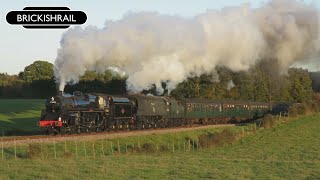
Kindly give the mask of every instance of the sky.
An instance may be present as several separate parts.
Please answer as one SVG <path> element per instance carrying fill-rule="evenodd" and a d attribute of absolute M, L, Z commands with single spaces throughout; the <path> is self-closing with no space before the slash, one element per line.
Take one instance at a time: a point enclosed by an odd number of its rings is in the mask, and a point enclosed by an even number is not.
<path fill-rule="evenodd" d="M 6 22 L 6 15 L 9 11 L 16 10 L 21 10 L 27 6 L 66 6 L 73 10 L 80 10 L 85 12 L 88 18 L 86 23 L 81 26 L 85 27 L 90 25 L 92 26 L 103 27 L 106 20 L 117 20 L 129 12 L 151 11 L 155 11 L 162 14 L 177 15 L 188 18 L 192 17 L 209 9 L 220 9 L 227 6 L 237 6 L 243 4 L 249 4 L 253 7 L 258 7 L 269 1 L 266 0 L 192 0 L 188 1 L 184 0 L 120 0 L 113 1 L 109 0 L 45 0 L 0 0 L 0 56 L 0 73 L 17 74 L 27 66 L 37 60 L 43 60 L 54 63 L 60 43 L 59 43 L 62 35 L 67 29 L 26 29 L 21 26 L 11 25 Z M 320 1 L 304 0 L 307 3 L 314 3 L 316 7 L 320 7 Z"/>

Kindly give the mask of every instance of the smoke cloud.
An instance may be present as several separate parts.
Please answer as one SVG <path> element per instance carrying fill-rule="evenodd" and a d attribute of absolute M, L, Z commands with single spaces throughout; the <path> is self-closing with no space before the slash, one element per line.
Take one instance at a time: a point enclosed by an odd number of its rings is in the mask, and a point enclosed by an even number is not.
<path fill-rule="evenodd" d="M 232 80 L 230 80 L 229 82 L 228 80 L 227 86 L 227 90 L 229 90 L 233 88 L 235 86 Z"/>
<path fill-rule="evenodd" d="M 176 85 L 191 76 L 214 72 L 216 66 L 224 66 L 235 72 L 248 69 L 261 59 L 277 59 L 281 69 L 285 70 L 291 65 L 299 61 L 304 61 L 305 57 L 319 54 L 319 11 L 313 6 L 299 1 L 289 0 L 273 0 L 258 8 L 252 8 L 248 5 L 225 8 L 221 10 L 209 10 L 192 18 L 186 18 L 161 14 L 153 12 L 130 13 L 117 21 L 107 21 L 103 29 L 90 26 L 83 29 L 79 27 L 73 28 L 64 33 L 61 42 L 61 47 L 58 51 L 54 70 L 56 79 L 60 84 L 61 91 L 67 83 L 77 83 L 86 70 L 93 70 L 101 73 L 110 68 L 115 68 L 120 72 L 124 72 L 128 76 L 127 83 L 127 89 L 132 92 L 138 92 L 148 88 L 155 84 L 158 92 L 162 92 L 161 82 L 166 82 L 169 90 L 173 89 Z"/>

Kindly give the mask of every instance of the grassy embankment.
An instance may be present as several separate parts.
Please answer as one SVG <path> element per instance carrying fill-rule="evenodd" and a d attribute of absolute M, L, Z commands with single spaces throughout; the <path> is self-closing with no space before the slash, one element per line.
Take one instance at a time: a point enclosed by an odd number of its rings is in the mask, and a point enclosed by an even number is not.
<path fill-rule="evenodd" d="M 44 100 L 36 99 L 0 99 L 0 131 L 1 135 L 18 135 L 35 134 L 39 133 L 39 129 L 37 126 L 38 119 L 40 118 L 41 109 L 43 109 L 44 105 Z"/>
<path fill-rule="evenodd" d="M 46 178 L 103 179 L 107 178 L 114 179 L 143 178 L 160 179 L 164 178 L 171 179 L 183 179 L 216 178 L 221 179 L 229 178 L 287 179 L 313 179 L 320 178 L 320 114 L 295 119 L 277 126 L 273 128 L 248 132 L 243 135 L 240 127 L 233 128 L 241 138 L 231 144 L 227 144 L 213 148 L 194 149 L 183 148 L 183 143 L 187 144 L 188 139 L 198 139 L 200 135 L 214 133 L 223 129 L 212 129 L 187 132 L 124 138 L 120 139 L 121 153 L 117 153 L 117 140 L 101 140 L 86 142 L 86 148 L 84 148 L 84 142 L 78 141 L 77 146 L 72 142 L 67 142 L 66 154 L 64 143 L 56 144 L 57 157 L 55 159 L 53 144 L 33 145 L 29 147 L 29 157 L 23 157 L 23 151 L 27 148 L 19 147 L 17 151 L 17 159 L 13 159 L 14 148 L 5 149 L 6 153 L 12 154 L 5 160 L 0 160 L 0 178 L 19 178 L 23 179 Z M 139 142 L 142 150 L 136 149 Z M 125 151 L 125 143 L 127 143 L 128 152 Z M 113 152 L 109 149 L 113 142 Z M 104 156 L 102 150 L 102 142 L 104 146 Z M 144 149 L 143 144 L 149 144 Z M 180 151 L 177 144 L 180 143 Z M 175 144 L 175 150 L 171 147 Z M 135 148 L 131 147 L 135 143 Z"/>

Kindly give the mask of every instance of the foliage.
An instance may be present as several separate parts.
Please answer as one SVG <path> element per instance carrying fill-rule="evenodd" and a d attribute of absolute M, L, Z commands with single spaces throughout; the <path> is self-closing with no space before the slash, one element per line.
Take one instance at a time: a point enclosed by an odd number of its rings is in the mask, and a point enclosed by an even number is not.
<path fill-rule="evenodd" d="M 24 71 L 19 73 L 19 75 L 9 75 L 5 73 L 0 73 L 0 98 L 46 98 L 50 96 L 56 95 L 58 89 L 54 79 L 53 72 L 53 64 L 45 61 L 36 61 L 26 67 L 25 67 Z M 126 76 L 122 76 L 107 69 L 104 73 L 99 73 L 92 71 L 87 71 L 84 75 L 80 77 L 80 83 L 73 85 L 67 85 L 65 89 L 68 92 L 78 91 L 89 92 L 95 92 L 115 94 L 126 94 L 126 86 L 125 81 L 127 77 Z"/>
<path fill-rule="evenodd" d="M 183 82 L 180 83 L 170 92 L 166 89 L 168 81 L 163 81 L 161 85 L 165 90 L 161 95 L 170 95 L 179 99 L 186 98 L 199 98 L 223 100 L 226 99 L 237 100 L 283 102 L 297 102 L 301 103 L 308 102 L 312 99 L 312 87 L 316 88 L 318 83 L 316 78 L 318 74 L 314 73 L 310 73 L 306 70 L 297 68 L 290 68 L 287 74 L 283 73 L 279 68 L 277 61 L 273 59 L 259 61 L 259 62 L 247 71 L 234 72 L 224 67 L 217 67 L 213 73 L 209 74 L 203 74 L 199 76 L 192 75 Z M 24 71 L 19 73 L 19 75 L 9 75 L 4 73 L 0 73 L 0 98 L 43 98 L 57 94 L 57 86 L 54 79 L 53 72 L 53 65 L 45 61 L 36 61 L 24 68 Z M 100 73 L 93 71 L 86 71 L 84 75 L 80 77 L 79 83 L 65 86 L 65 92 L 81 91 L 86 93 L 93 92 L 124 95 L 127 94 L 126 85 L 127 76 L 122 76 L 109 69 L 104 72 Z M 155 85 L 150 88 L 143 90 L 141 93 L 159 95 Z"/>
<path fill-rule="evenodd" d="M 307 70 L 302 69 L 290 68 L 288 72 L 289 76 L 289 81 L 290 87 L 291 87 L 289 91 L 292 98 L 293 98 L 294 102 L 302 103 L 311 100 L 312 92 L 312 82 L 309 75 Z"/>
<path fill-rule="evenodd" d="M 222 132 L 218 133 L 216 133 L 212 134 L 212 133 L 200 135 L 198 139 L 199 139 L 200 148 L 201 147 L 206 148 L 211 147 L 215 147 L 220 146 L 226 144 L 230 144 L 236 141 L 236 134 L 230 129 L 224 129 Z"/>
<path fill-rule="evenodd" d="M 288 70 L 288 74 L 280 74 L 280 72 L 274 70 L 270 62 L 261 61 L 261 62 L 247 72 L 232 72 L 226 68 L 218 67 L 216 75 L 215 73 L 208 75 L 202 75 L 199 77 L 192 77 L 181 83 L 171 92 L 171 95 L 177 98 L 197 98 L 220 99 L 247 100 L 249 101 L 278 102 L 301 102 L 299 103 L 309 102 L 312 98 L 312 82 L 308 71 L 303 69 L 291 68 Z M 228 85 L 231 81 L 234 85 L 231 89 Z"/>
<path fill-rule="evenodd" d="M 46 61 L 36 61 L 30 65 L 26 66 L 23 72 L 20 72 L 19 77 L 20 77 L 26 82 L 31 82 L 37 80 L 48 80 L 52 79 L 53 75 L 53 64 L 50 63 Z"/>
<path fill-rule="evenodd" d="M 272 114 L 267 114 L 266 116 L 262 118 L 261 123 L 261 127 L 268 128 L 273 128 L 276 124 L 277 123 L 276 118 L 271 115 Z"/>

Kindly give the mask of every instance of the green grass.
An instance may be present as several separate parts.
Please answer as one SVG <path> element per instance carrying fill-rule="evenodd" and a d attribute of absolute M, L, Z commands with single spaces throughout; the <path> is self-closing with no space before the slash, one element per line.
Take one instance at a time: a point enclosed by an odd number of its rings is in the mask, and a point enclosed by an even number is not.
<path fill-rule="evenodd" d="M 135 144 L 139 143 L 165 144 L 169 144 L 181 142 L 186 142 L 186 139 L 195 139 L 201 134 L 213 133 L 222 130 L 218 129 L 201 130 L 189 132 L 175 133 L 125 138 L 119 139 L 122 149 L 122 154 L 115 153 L 116 147 L 114 147 L 114 153 L 110 156 L 110 145 L 111 141 L 116 146 L 118 140 L 104 140 L 95 141 L 95 158 L 94 156 L 92 142 L 86 142 L 87 151 L 85 156 L 83 150 L 83 141 L 78 141 L 78 156 L 75 155 L 74 142 L 67 142 L 67 151 L 72 153 L 63 154 L 64 143 L 56 144 L 56 149 L 59 151 L 56 158 L 54 158 L 53 144 L 45 145 L 33 145 L 38 148 L 31 148 L 32 151 L 41 153 L 33 158 L 22 158 L 14 159 L 12 155 L 14 151 L 13 148 L 5 149 L 6 153 L 11 153 L 11 157 L 6 157 L 6 160 L 0 160 L 0 179 L 32 179 L 36 178 L 47 179 L 120 179 L 240 179 L 320 179 L 320 115 L 319 115 L 308 116 L 293 120 L 285 124 L 282 124 L 274 128 L 257 131 L 257 133 L 250 133 L 233 144 L 226 145 L 215 148 L 192 150 L 181 149 L 174 152 L 170 150 L 162 152 L 158 151 L 152 152 L 130 152 L 126 154 L 122 147 L 125 142 Z M 102 141 L 105 145 L 105 156 L 101 152 L 101 145 Z M 18 149 L 18 154 L 23 152 Z M 235 127 L 235 131 L 240 127 Z"/>
<path fill-rule="evenodd" d="M 44 107 L 44 100 L 36 99 L 0 99 L 0 133 L 6 135 L 14 135 L 33 134 L 38 133 L 40 129 L 37 127 L 37 123 L 40 117 L 41 109 L 45 108 Z"/>

